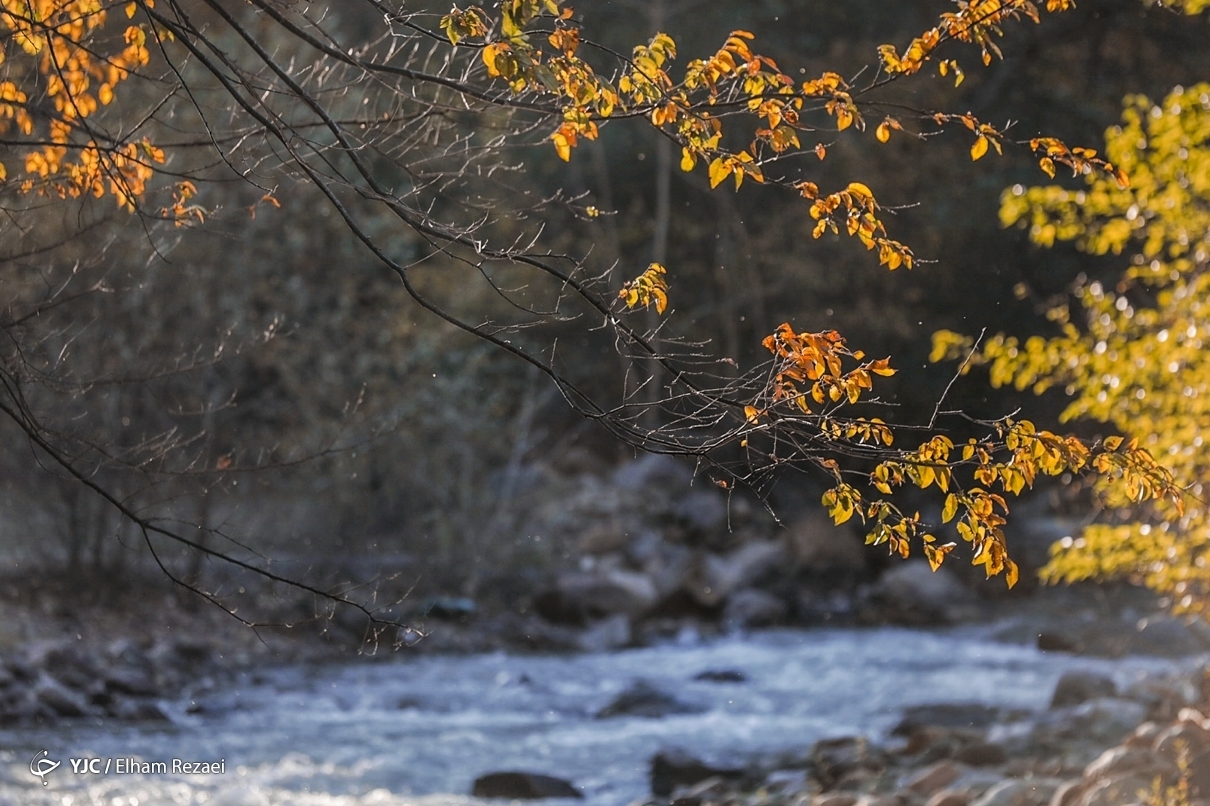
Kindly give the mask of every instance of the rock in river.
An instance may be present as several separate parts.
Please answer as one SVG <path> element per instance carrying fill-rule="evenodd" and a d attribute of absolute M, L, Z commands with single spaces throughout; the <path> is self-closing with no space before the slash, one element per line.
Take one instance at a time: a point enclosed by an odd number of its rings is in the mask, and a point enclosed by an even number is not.
<path fill-rule="evenodd" d="M 475 797 L 486 798 L 521 799 L 570 798 L 583 799 L 582 793 L 567 781 L 551 776 L 527 772 L 505 771 L 486 774 L 477 778 L 474 782 L 471 795 Z"/>
<path fill-rule="evenodd" d="M 636 716 L 654 718 L 659 718 L 672 715 L 700 713 L 706 709 L 699 706 L 682 702 L 672 695 L 659 690 L 646 681 L 638 681 L 622 692 L 608 705 L 603 708 L 596 714 L 596 718 L 607 718 L 623 716 Z"/>

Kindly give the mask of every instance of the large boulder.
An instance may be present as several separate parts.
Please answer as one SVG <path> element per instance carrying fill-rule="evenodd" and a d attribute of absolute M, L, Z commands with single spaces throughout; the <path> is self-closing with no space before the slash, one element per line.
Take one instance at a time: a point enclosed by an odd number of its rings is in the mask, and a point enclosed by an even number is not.
<path fill-rule="evenodd" d="M 1057 684 L 1050 704 L 1052 708 L 1057 708 L 1074 705 L 1102 697 L 1112 697 L 1117 695 L 1116 685 L 1111 678 L 1094 672 L 1077 670 L 1064 673 Z"/>
<path fill-rule="evenodd" d="M 785 567 L 786 551 L 784 544 L 778 541 L 757 540 L 745 544 L 722 556 L 700 551 L 692 556 L 687 564 L 683 583 L 685 592 L 702 606 L 711 608 L 720 606 L 733 591 L 749 586 L 776 569 Z"/>
<path fill-rule="evenodd" d="M 880 577 L 871 593 L 871 600 L 881 606 L 878 613 L 882 620 L 898 623 L 951 623 L 969 619 L 978 614 L 976 598 L 945 565 L 934 571 L 925 560 L 910 560 L 893 566 Z"/>
<path fill-rule="evenodd" d="M 621 465 L 613 471 L 612 482 L 618 488 L 632 492 L 649 493 L 653 491 L 671 491 L 675 492 L 688 487 L 693 481 L 693 471 L 687 464 L 670 456 L 657 454 L 644 454 L 636 459 Z"/>
<path fill-rule="evenodd" d="M 832 574 L 841 573 L 858 574 L 866 571 L 866 558 L 860 541 L 850 527 L 836 526 L 825 513 L 813 510 L 792 522 L 787 529 L 787 541 L 791 558 L 795 569 L 811 573 Z"/>
<path fill-rule="evenodd" d="M 717 490 L 696 489 L 678 498 L 672 506 L 670 514 L 684 524 L 694 536 L 708 536 L 716 532 L 726 531 L 727 522 L 727 505 L 725 497 Z"/>
<path fill-rule="evenodd" d="M 617 614 L 636 617 L 651 609 L 659 600 L 659 593 L 651 579 L 646 574 L 618 569 L 604 569 L 591 572 L 573 572 L 560 575 L 553 589 L 540 594 L 535 600 L 535 610 L 552 623 L 583 623 Z"/>
<path fill-rule="evenodd" d="M 729 596 L 723 610 L 722 617 L 723 623 L 731 627 L 748 628 L 768 627 L 782 622 L 787 615 L 788 607 L 783 600 L 767 592 L 757 589 L 747 588 L 735 592 Z"/>
<path fill-rule="evenodd" d="M 583 799 L 583 794 L 570 783 L 562 779 L 546 775 L 526 772 L 506 771 L 486 774 L 475 779 L 472 789 L 472 796 L 482 798 L 519 799 L 572 798 Z"/>

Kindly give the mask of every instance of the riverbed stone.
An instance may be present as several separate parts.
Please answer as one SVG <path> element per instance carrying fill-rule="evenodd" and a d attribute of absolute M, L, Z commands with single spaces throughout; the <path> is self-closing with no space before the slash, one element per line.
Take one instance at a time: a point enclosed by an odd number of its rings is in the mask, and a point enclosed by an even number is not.
<path fill-rule="evenodd" d="M 716 670 L 705 670 L 694 675 L 694 680 L 699 681 L 717 683 L 742 683 L 747 681 L 747 677 L 743 672 L 733 669 L 718 669 Z"/>
<path fill-rule="evenodd" d="M 1137 773 L 1143 775 L 1158 775 L 1170 772 L 1175 772 L 1175 768 L 1165 762 L 1155 753 L 1149 749 L 1119 745 L 1105 751 L 1087 766 L 1082 774 L 1085 779 L 1099 779 L 1118 776 L 1128 773 Z"/>
<path fill-rule="evenodd" d="M 1081 739 L 1108 743 L 1121 740 L 1146 718 L 1146 707 L 1136 701 L 1106 697 L 1096 699 L 1077 705 L 1052 710 L 1038 720 L 1033 729 L 1033 738 L 1037 741 L 1066 741 Z"/>
<path fill-rule="evenodd" d="M 102 676 L 105 690 L 138 696 L 151 696 L 159 693 L 153 675 L 149 669 L 131 666 L 119 666 L 106 669 Z"/>
<path fill-rule="evenodd" d="M 1210 733 L 1199 725 L 1191 722 L 1179 722 L 1158 732 L 1151 745 L 1157 755 L 1170 761 L 1174 762 L 1183 755 L 1187 758 L 1191 758 L 1210 747 Z"/>
<path fill-rule="evenodd" d="M 783 621 L 787 615 L 788 607 L 782 599 L 761 589 L 747 588 L 731 593 L 723 609 L 722 617 L 723 623 L 729 626 L 747 628 L 769 627 Z"/>
<path fill-rule="evenodd" d="M 64 685 L 56 679 L 44 674 L 37 682 L 33 690 L 33 694 L 37 701 L 51 710 L 55 715 L 63 717 L 78 717 L 86 715 L 90 710 L 86 698 L 78 692 Z"/>
<path fill-rule="evenodd" d="M 954 762 L 946 760 L 938 762 L 915 772 L 905 779 L 902 787 L 918 795 L 926 797 L 951 784 L 961 776 L 961 770 Z"/>
<path fill-rule="evenodd" d="M 1188 763 L 1188 778 L 1192 796 L 1210 800 L 1210 750 L 1205 750 L 1190 759 Z"/>
<path fill-rule="evenodd" d="M 1051 699 L 1050 708 L 1057 708 L 1080 704 L 1100 697 L 1114 697 L 1117 693 L 1117 688 L 1112 678 L 1090 671 L 1077 670 L 1066 672 L 1060 677 Z"/>
<path fill-rule="evenodd" d="M 527 772 L 506 771 L 486 774 L 475 779 L 472 789 L 472 796 L 483 798 L 516 799 L 583 798 L 583 794 L 570 783 L 562 779 L 547 775 Z"/>
<path fill-rule="evenodd" d="M 881 748 L 870 743 L 865 737 L 853 736 L 821 740 L 813 746 L 810 755 L 810 761 L 816 777 L 824 785 L 825 789 L 831 789 L 846 779 L 853 780 L 854 773 L 866 774 L 880 772 L 889 766 L 889 755 Z"/>
<path fill-rule="evenodd" d="M 1142 775 L 1134 774 L 1125 775 L 1095 780 L 1087 785 L 1084 792 L 1075 802 L 1076 806 L 1121 806 L 1141 801 L 1140 793 L 1151 792 L 1153 779 Z"/>
<path fill-rule="evenodd" d="M 1083 794 L 1089 783 L 1081 780 L 1072 780 L 1061 783 L 1053 794 L 1048 806 L 1074 806 Z"/>
<path fill-rule="evenodd" d="M 712 778 L 736 779 L 742 776 L 743 768 L 727 767 L 707 763 L 678 748 L 667 748 L 657 753 L 652 759 L 650 765 L 650 785 L 652 794 L 658 797 L 667 797 L 679 787 L 691 786 Z"/>
<path fill-rule="evenodd" d="M 680 714 L 697 714 L 705 710 L 702 706 L 683 702 L 674 696 L 657 688 L 649 682 L 640 680 L 635 682 L 596 714 L 597 719 L 630 716 L 653 718 L 660 718 Z"/>
<path fill-rule="evenodd" d="M 956 748 L 953 756 L 954 760 L 963 764 L 978 767 L 996 766 L 1005 763 L 1009 757 L 1004 747 L 998 744 L 981 741 L 974 741 Z"/>
<path fill-rule="evenodd" d="M 1047 806 L 1060 783 L 1050 779 L 1010 779 L 1001 782 L 988 790 L 974 802 L 971 806 Z"/>
<path fill-rule="evenodd" d="M 857 794 L 846 792 L 834 792 L 823 794 L 811 802 L 812 806 L 853 806 L 858 803 L 859 798 Z"/>
<path fill-rule="evenodd" d="M 952 789 L 943 789 L 933 794 L 926 803 L 925 806 L 968 806 L 971 800 L 970 795 L 963 791 Z"/>
<path fill-rule="evenodd" d="M 979 703 L 935 703 L 907 707 L 900 721 L 892 730 L 893 735 L 908 736 L 918 729 L 929 727 L 959 729 L 981 729 L 989 727 L 1005 715 L 998 708 Z"/>

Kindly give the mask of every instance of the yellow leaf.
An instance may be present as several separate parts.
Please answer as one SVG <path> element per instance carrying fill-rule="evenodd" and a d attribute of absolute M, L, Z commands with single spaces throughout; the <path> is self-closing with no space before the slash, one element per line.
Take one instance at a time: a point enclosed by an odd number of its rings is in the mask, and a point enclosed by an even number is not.
<path fill-rule="evenodd" d="M 1016 563 L 1011 560 L 1005 560 L 1005 576 L 1008 587 L 1011 588 L 1015 586 L 1019 578 L 1019 569 Z"/>
<path fill-rule="evenodd" d="M 814 151 L 818 159 L 822 160 L 826 157 L 827 149 L 822 143 L 818 143 L 815 147 Z"/>
<path fill-rule="evenodd" d="M 6 168 L 3 163 L 0 163 L 0 181 L 4 181 L 7 177 L 7 172 Z"/>
<path fill-rule="evenodd" d="M 691 172 L 694 168 L 696 164 L 696 159 L 692 153 L 688 148 L 682 148 L 682 159 L 680 165 L 683 172 Z"/>
<path fill-rule="evenodd" d="M 954 494 L 949 494 L 945 501 L 942 514 L 942 523 L 948 523 L 956 516 L 958 508 L 958 497 Z"/>
<path fill-rule="evenodd" d="M 863 183 L 857 182 L 852 182 L 846 188 L 850 193 L 861 198 L 862 202 L 871 202 L 875 199 L 871 189 Z"/>
<path fill-rule="evenodd" d="M 655 301 L 657 313 L 663 314 L 666 309 L 668 302 L 667 294 L 661 289 L 657 287 L 651 290 L 651 294 Z"/>
<path fill-rule="evenodd" d="M 136 2 L 131 2 L 126 5 L 125 10 L 126 15 L 128 18 L 132 18 L 136 12 L 138 7 Z"/>
<path fill-rule="evenodd" d="M 1053 161 L 1048 157 L 1044 157 L 1039 160 L 1039 164 L 1041 168 L 1049 177 L 1054 178 L 1056 172 Z"/>
<path fill-rule="evenodd" d="M 490 76 L 497 77 L 501 76 L 501 71 L 497 65 L 497 59 L 500 54 L 508 49 L 507 45 L 498 42 L 485 46 L 482 52 L 482 59 L 487 69 Z"/>
<path fill-rule="evenodd" d="M 557 155 L 565 162 L 570 161 L 571 145 L 569 139 L 561 132 L 556 132 L 550 136 L 556 148 Z"/>
<path fill-rule="evenodd" d="M 749 422 L 755 424 L 758 420 L 760 412 L 756 407 L 749 405 L 744 408 L 745 417 Z"/>
<path fill-rule="evenodd" d="M 879 142 L 884 143 L 888 142 L 890 135 L 890 128 L 886 122 L 882 122 L 876 129 L 876 138 Z"/>
<path fill-rule="evenodd" d="M 709 178 L 711 189 L 716 188 L 731 172 L 730 168 L 727 166 L 721 157 L 716 157 L 711 163 L 709 167 Z"/>
<path fill-rule="evenodd" d="M 989 145 L 987 137 L 981 134 L 972 146 L 970 150 L 971 157 L 973 161 L 977 161 L 987 153 Z"/>

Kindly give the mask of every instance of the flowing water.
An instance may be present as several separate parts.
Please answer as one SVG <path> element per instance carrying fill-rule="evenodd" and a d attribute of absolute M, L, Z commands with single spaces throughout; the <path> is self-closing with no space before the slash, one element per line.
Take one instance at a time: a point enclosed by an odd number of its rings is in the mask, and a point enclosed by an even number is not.
<path fill-rule="evenodd" d="M 472 780 L 488 771 L 523 770 L 567 778 L 583 791 L 589 806 L 622 806 L 647 795 L 648 760 L 662 747 L 679 747 L 708 760 L 732 763 L 749 755 L 807 749 L 820 738 L 860 734 L 883 737 L 909 704 L 972 702 L 1028 709 L 1044 709 L 1059 675 L 1073 667 L 1106 672 L 1124 686 L 1145 673 L 1175 668 L 1171 661 L 1138 658 L 1110 661 L 1042 653 L 1032 648 L 991 641 L 988 628 L 931 632 L 889 629 L 773 631 L 706 642 L 688 640 L 662 646 L 603 654 L 558 656 L 510 655 L 395 657 L 387 660 L 284 667 L 262 671 L 212 697 L 201 713 L 191 713 L 188 700 L 166 704 L 175 717 L 171 725 L 77 725 L 0 731 L 0 804 L 143 806 L 149 804 L 447 804 L 468 802 Z M 596 719 L 594 714 L 638 679 L 705 710 L 658 719 L 635 717 Z M 171 761 L 223 762 L 222 774 L 172 773 Z M 694 675 L 707 670 L 734 670 L 747 679 L 738 683 L 697 682 Z M 167 764 L 168 774 L 128 772 L 130 761 Z M 61 763 L 41 780 L 30 771 L 35 761 Z M 94 772 L 73 772 L 70 759 L 95 758 Z"/>

